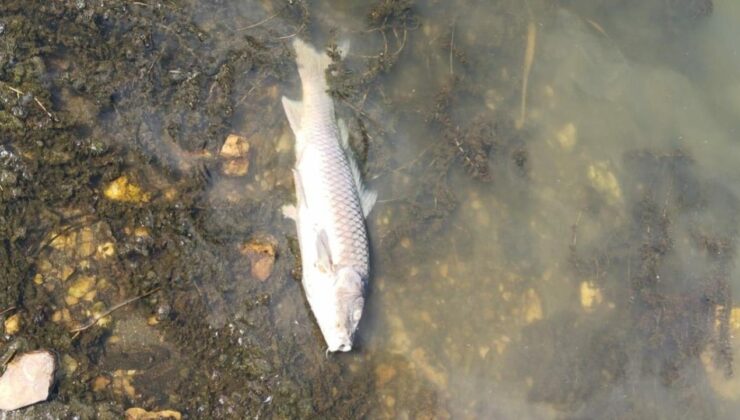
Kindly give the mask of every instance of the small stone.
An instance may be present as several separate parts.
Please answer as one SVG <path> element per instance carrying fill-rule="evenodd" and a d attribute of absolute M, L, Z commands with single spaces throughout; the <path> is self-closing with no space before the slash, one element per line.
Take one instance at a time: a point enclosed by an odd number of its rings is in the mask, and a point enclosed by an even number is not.
<path fill-rule="evenodd" d="M 157 319 L 156 315 L 150 315 L 147 319 L 147 325 L 152 326 L 154 326 L 158 324 L 159 322 L 158 317 Z"/>
<path fill-rule="evenodd" d="M 111 380 L 105 376 L 101 375 L 93 379 L 92 384 L 92 390 L 95 392 L 99 392 L 105 389 L 111 382 Z"/>
<path fill-rule="evenodd" d="M 276 256 L 276 241 L 271 237 L 267 237 L 262 239 L 255 239 L 241 246 L 240 252 L 251 260 L 251 275 L 261 281 L 267 280 L 271 274 L 273 269 Z"/>
<path fill-rule="evenodd" d="M 577 139 L 577 131 L 575 125 L 572 123 L 567 123 L 557 132 L 556 136 L 557 140 L 561 147 L 565 150 L 571 150 L 575 146 Z"/>
<path fill-rule="evenodd" d="M 391 366 L 385 364 L 381 364 L 376 367 L 375 371 L 376 379 L 376 386 L 380 387 L 386 384 L 392 380 L 396 375 L 396 369 Z"/>
<path fill-rule="evenodd" d="M 597 190 L 604 194 L 613 201 L 617 202 L 621 201 L 622 196 L 621 189 L 616 177 L 609 168 L 609 163 L 602 161 L 589 165 L 588 172 L 588 177 L 591 182 L 591 185 Z"/>
<path fill-rule="evenodd" d="M 147 203 L 150 199 L 150 194 L 143 191 L 142 188 L 130 182 L 128 178 L 124 175 L 114 180 L 107 185 L 103 192 L 105 197 L 113 201 L 117 201 L 135 203 Z"/>
<path fill-rule="evenodd" d="M 136 372 L 135 370 L 120 370 L 120 369 L 113 372 L 113 388 L 115 392 L 121 395 L 125 395 L 131 398 L 136 397 L 136 391 L 132 384 L 133 380 L 133 377 Z"/>
<path fill-rule="evenodd" d="M 50 352 L 42 350 L 23 354 L 14 358 L 0 379 L 0 410 L 14 410 L 46 400 L 49 394 L 49 390 L 52 383 L 55 366 L 55 358 Z"/>
<path fill-rule="evenodd" d="M 220 152 L 220 156 L 227 159 L 246 157 L 249 153 L 250 147 L 249 143 L 245 137 L 234 134 L 229 134 L 222 147 Z"/>
<path fill-rule="evenodd" d="M 4 324 L 5 334 L 10 335 L 14 335 L 20 331 L 21 323 L 21 317 L 19 313 L 16 313 L 5 320 Z"/>
<path fill-rule="evenodd" d="M 588 281 L 583 281 L 580 285 L 580 298 L 581 306 L 585 309 L 589 310 L 603 301 L 601 290 Z"/>
<path fill-rule="evenodd" d="M 95 278 L 90 276 L 82 276 L 73 282 L 68 291 L 68 295 L 79 299 L 86 295 L 95 285 Z"/>
<path fill-rule="evenodd" d="M 141 408 L 134 407 L 126 410 L 125 415 L 125 420 L 158 420 L 169 419 L 180 420 L 182 415 L 178 412 L 173 410 L 164 410 L 156 412 L 152 411 L 152 412 L 147 411 Z"/>
<path fill-rule="evenodd" d="M 115 245 L 111 242 L 107 242 L 102 244 L 97 247 L 97 253 L 100 258 L 107 258 L 113 256 L 115 253 Z"/>

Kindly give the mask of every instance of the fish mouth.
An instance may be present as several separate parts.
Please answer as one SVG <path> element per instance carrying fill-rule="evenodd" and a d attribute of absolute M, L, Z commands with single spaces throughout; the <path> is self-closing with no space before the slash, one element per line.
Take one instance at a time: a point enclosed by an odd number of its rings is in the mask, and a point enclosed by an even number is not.
<path fill-rule="evenodd" d="M 348 352 L 352 349 L 352 345 L 349 343 L 342 343 L 337 345 L 328 347 L 327 352 L 333 353 L 336 352 Z"/>

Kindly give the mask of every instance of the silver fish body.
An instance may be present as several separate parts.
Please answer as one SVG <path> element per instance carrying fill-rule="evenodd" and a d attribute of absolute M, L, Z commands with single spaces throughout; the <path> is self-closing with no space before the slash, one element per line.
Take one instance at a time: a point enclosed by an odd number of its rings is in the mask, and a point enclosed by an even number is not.
<path fill-rule="evenodd" d="M 302 101 L 294 101 L 283 97 L 283 105 L 295 138 L 296 163 L 293 171 L 297 202 L 296 206 L 286 206 L 283 213 L 296 221 L 301 252 L 303 272 L 302 282 L 311 308 L 330 351 L 349 351 L 364 307 L 365 286 L 369 276 L 369 245 L 365 219 L 376 199 L 376 193 L 364 188 L 355 162 L 347 143 L 347 128 L 335 118 L 333 99 L 328 95 L 325 72 L 331 61 L 327 55 L 318 52 L 303 41 L 297 39 L 293 42 L 302 86 Z"/>

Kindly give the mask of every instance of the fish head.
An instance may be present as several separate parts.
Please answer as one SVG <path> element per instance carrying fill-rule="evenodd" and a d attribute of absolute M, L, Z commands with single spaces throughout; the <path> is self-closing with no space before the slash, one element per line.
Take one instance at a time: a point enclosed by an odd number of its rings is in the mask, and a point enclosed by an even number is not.
<path fill-rule="evenodd" d="M 314 281 L 312 289 L 307 295 L 309 302 L 327 344 L 329 352 L 346 352 L 352 349 L 353 341 L 364 307 L 364 284 L 360 275 L 351 268 L 342 268 L 332 273 L 327 273 L 330 278 L 322 280 L 321 285 Z"/>

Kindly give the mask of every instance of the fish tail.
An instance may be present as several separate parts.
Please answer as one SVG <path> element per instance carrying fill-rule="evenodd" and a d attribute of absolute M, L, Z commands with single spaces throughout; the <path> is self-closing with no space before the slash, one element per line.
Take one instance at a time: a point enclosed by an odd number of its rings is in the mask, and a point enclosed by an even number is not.
<path fill-rule="evenodd" d="M 297 38 L 292 42 L 296 53 L 296 60 L 300 77 L 304 84 L 326 86 L 326 81 L 325 72 L 333 60 L 326 54 L 317 50 L 309 44 Z"/>

